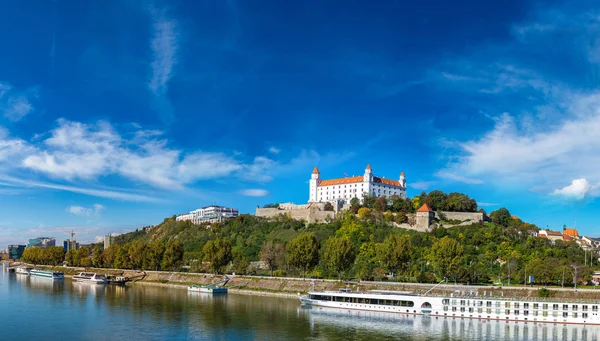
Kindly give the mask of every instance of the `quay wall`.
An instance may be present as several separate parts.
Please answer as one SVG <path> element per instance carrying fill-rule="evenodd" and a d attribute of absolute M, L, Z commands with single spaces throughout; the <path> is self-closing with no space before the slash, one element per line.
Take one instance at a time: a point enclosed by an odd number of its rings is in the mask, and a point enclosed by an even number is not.
<path fill-rule="evenodd" d="M 403 291 L 423 294 L 435 286 L 430 294 L 452 294 L 460 296 L 471 295 L 511 298 L 518 298 L 525 297 L 536 298 L 540 286 L 495 286 L 440 284 L 442 285 L 385 281 L 381 282 L 363 281 L 340 282 L 336 280 L 281 277 L 255 276 L 235 276 L 227 275 L 231 278 L 227 285 L 231 292 L 243 294 L 279 296 L 286 297 L 296 297 L 298 293 L 307 293 L 314 286 L 314 290 L 337 290 L 342 287 L 348 287 L 354 291 L 383 290 Z M 127 285 L 146 285 L 184 288 L 193 284 L 203 285 L 220 282 L 225 276 L 202 273 L 194 273 L 155 271 L 145 271 L 110 269 L 102 269 L 63 267 L 54 267 L 53 269 L 65 272 L 65 276 L 69 277 L 84 270 L 104 274 L 128 276 L 135 279 Z M 556 299 L 576 301 L 580 299 L 593 300 L 600 300 L 600 289 L 587 289 L 558 288 L 550 287 L 551 298 Z"/>

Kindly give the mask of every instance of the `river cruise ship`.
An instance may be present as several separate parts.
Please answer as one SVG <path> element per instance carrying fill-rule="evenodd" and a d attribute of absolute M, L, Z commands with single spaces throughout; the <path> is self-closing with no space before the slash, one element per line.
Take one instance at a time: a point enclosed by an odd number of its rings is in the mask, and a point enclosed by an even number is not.
<path fill-rule="evenodd" d="M 33 269 L 32 267 L 22 266 L 18 266 L 20 267 L 16 267 L 16 273 L 19 274 L 25 275 L 29 275 L 31 270 Z"/>
<path fill-rule="evenodd" d="M 62 272 L 58 272 L 49 270 L 44 270 L 32 269 L 30 272 L 30 276 L 36 277 L 45 278 L 53 280 L 60 280 L 64 279 L 64 275 Z"/>
<path fill-rule="evenodd" d="M 107 284 L 108 280 L 105 276 L 96 274 L 96 273 L 85 272 L 81 272 L 73 276 L 73 280 L 80 282 L 96 284 Z"/>
<path fill-rule="evenodd" d="M 302 305 L 312 306 L 388 312 L 456 318 L 470 318 L 475 319 L 545 323 L 600 325 L 600 318 L 599 313 L 600 301 L 592 301 L 526 298 L 514 299 L 499 297 L 473 296 L 433 296 L 413 294 L 404 292 L 377 290 L 365 292 L 352 292 L 346 288 L 339 291 L 311 291 L 306 295 L 299 297 Z"/>

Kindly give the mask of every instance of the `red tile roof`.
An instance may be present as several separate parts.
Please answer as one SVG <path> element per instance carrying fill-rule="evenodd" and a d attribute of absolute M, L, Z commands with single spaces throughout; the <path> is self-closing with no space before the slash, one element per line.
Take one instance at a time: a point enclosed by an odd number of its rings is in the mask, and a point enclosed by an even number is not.
<path fill-rule="evenodd" d="M 394 180 L 383 178 L 377 177 L 373 177 L 373 182 L 376 183 L 381 183 L 392 186 L 400 187 L 400 182 L 396 180 Z"/>
<path fill-rule="evenodd" d="M 435 212 L 426 204 L 424 204 L 424 205 L 420 207 L 417 211 L 418 212 Z"/>
<path fill-rule="evenodd" d="M 326 180 L 321 181 L 319 185 L 319 187 L 324 186 L 329 186 L 334 185 L 345 184 L 358 183 L 363 182 L 363 176 L 353 176 L 355 177 L 342 178 Z"/>
<path fill-rule="evenodd" d="M 563 233 L 565 236 L 568 235 L 571 237 L 578 237 L 579 235 L 576 229 L 572 228 L 565 228 L 563 232 Z"/>
<path fill-rule="evenodd" d="M 319 186 L 327 186 L 344 184 L 359 183 L 363 182 L 364 179 L 363 176 L 356 176 L 352 177 L 342 178 L 326 180 L 322 180 Z M 377 177 L 373 177 L 373 182 L 376 183 L 388 185 L 390 186 L 401 187 L 399 180 L 394 180 L 383 178 Z"/>

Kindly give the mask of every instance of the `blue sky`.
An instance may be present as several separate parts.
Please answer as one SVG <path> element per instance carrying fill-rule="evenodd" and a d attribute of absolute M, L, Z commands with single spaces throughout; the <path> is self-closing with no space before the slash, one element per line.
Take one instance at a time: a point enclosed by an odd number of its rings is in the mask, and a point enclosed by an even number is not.
<path fill-rule="evenodd" d="M 117 233 L 160 222 L 163 218 L 212 203 L 236 207 L 251 213 L 257 205 L 273 202 L 307 202 L 308 182 L 313 166 L 319 166 L 324 179 L 362 173 L 369 162 L 377 175 L 393 178 L 406 171 L 410 196 L 435 189 L 468 193 L 488 211 L 504 206 L 526 221 L 556 229 L 575 223 L 581 232 L 595 236 L 600 190 L 600 66 L 600 11 L 593 2 L 517 1 L 490 2 L 402 1 L 342 1 L 58 1 L 4 2 L 0 15 L 0 155 L 0 245 L 25 242 L 27 238 L 48 234 L 62 241 L 72 229 L 81 241 L 91 241 L 105 233 Z"/>

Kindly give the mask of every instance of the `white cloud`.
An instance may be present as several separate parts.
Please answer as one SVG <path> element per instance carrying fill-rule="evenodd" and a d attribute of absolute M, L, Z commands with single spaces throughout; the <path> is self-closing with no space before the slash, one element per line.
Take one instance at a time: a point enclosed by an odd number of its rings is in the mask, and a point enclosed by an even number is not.
<path fill-rule="evenodd" d="M 103 205 L 99 204 L 94 204 L 93 206 L 88 208 L 87 207 L 79 206 L 75 206 L 77 205 L 67 207 L 66 211 L 74 215 L 82 216 L 86 216 L 97 215 L 106 208 Z"/>
<path fill-rule="evenodd" d="M 571 184 L 560 189 L 556 189 L 551 193 L 554 195 L 561 196 L 566 199 L 577 200 L 582 200 L 589 196 L 598 196 L 598 191 L 599 185 L 591 185 L 585 178 L 581 178 L 572 180 Z"/>
<path fill-rule="evenodd" d="M 266 190 L 262 189 L 244 189 L 246 190 L 241 190 L 240 193 L 241 194 L 245 196 L 258 197 L 262 197 L 270 195 L 270 192 Z"/>
<path fill-rule="evenodd" d="M 484 182 L 483 180 L 474 178 L 467 177 L 451 173 L 452 172 L 443 171 L 441 171 L 436 174 L 438 177 L 451 180 L 468 184 L 483 184 Z"/>
<path fill-rule="evenodd" d="M 154 94 L 161 95 L 166 94 L 168 82 L 172 76 L 173 67 L 177 61 L 178 40 L 177 25 L 176 21 L 167 17 L 164 10 L 151 9 L 153 20 L 153 36 L 151 40 L 150 45 L 153 55 L 153 59 L 151 65 L 151 76 L 149 84 L 149 88 Z"/>
<path fill-rule="evenodd" d="M 18 121 L 20 120 L 30 113 L 34 111 L 34 107 L 31 100 L 37 97 L 37 92 L 35 88 L 31 88 L 24 91 L 20 91 L 13 88 L 10 84 L 6 83 L 0 82 L 0 111 L 4 117 L 12 121 Z"/>
<path fill-rule="evenodd" d="M 426 190 L 436 183 L 435 181 L 418 181 L 414 182 L 408 182 L 407 185 L 412 188 L 419 190 Z"/>
<path fill-rule="evenodd" d="M 268 151 L 273 154 L 279 154 L 281 150 L 280 149 L 273 146 L 271 146 Z"/>
<path fill-rule="evenodd" d="M 477 202 L 478 207 L 484 207 L 499 206 L 499 204 L 495 203 L 479 202 Z"/>
<path fill-rule="evenodd" d="M 255 163 L 246 165 L 223 153 L 195 152 L 184 155 L 182 151 L 169 148 L 166 141 L 155 131 L 148 135 L 143 131 L 136 131 L 133 139 L 128 139 L 118 134 L 109 123 L 103 122 L 89 124 L 60 120 L 59 125 L 35 152 L 23 159 L 23 166 L 58 179 L 73 180 L 88 180 L 111 174 L 115 174 L 159 188 L 180 189 L 185 185 L 200 180 L 212 179 L 227 176 L 246 168 L 251 169 L 261 167 L 262 160 L 258 158 Z"/>

